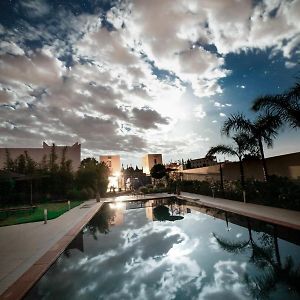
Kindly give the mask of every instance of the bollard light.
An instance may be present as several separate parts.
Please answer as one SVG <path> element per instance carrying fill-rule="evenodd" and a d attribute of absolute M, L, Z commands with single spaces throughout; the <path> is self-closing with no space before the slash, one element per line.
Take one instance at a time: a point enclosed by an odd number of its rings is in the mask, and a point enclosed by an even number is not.
<path fill-rule="evenodd" d="M 243 191 L 243 198 L 245 204 L 246 202 L 246 191 Z"/>
<path fill-rule="evenodd" d="M 68 200 L 68 210 L 70 210 L 71 209 L 70 204 L 70 200 Z"/>
<path fill-rule="evenodd" d="M 47 209 L 44 209 L 44 224 L 47 224 Z"/>

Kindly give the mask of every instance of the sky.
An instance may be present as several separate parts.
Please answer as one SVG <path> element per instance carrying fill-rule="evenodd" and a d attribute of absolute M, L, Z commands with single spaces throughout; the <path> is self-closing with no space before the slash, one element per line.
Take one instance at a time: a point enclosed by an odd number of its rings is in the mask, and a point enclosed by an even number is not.
<path fill-rule="evenodd" d="M 203 157 L 210 147 L 220 143 L 231 144 L 231 139 L 221 136 L 220 129 L 225 119 L 233 113 L 242 112 L 252 120 L 257 116 L 249 109 L 254 99 L 260 95 L 281 93 L 294 85 L 300 74 L 300 0 L 283 1 L 271 0 L 260 1 L 236 0 L 217 1 L 209 0 L 147 0 L 125 1 L 91 0 L 1 0 L 0 5 L 0 147 L 41 147 L 43 141 L 60 145 L 71 145 L 78 141 L 82 144 L 82 157 L 110 154 L 120 154 L 123 164 L 141 164 L 141 157 L 147 153 L 162 153 L 164 162 Z M 299 132 L 285 128 L 280 131 L 273 148 L 265 151 L 270 156 L 300 151 Z"/>

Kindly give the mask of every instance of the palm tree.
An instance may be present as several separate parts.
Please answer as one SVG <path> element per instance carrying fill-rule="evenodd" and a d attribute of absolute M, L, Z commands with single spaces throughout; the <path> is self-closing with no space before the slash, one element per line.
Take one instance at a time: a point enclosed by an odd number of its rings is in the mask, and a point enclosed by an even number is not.
<path fill-rule="evenodd" d="M 283 121 L 287 122 L 291 127 L 296 129 L 300 127 L 300 82 L 298 82 L 286 92 L 282 94 L 274 95 L 268 95 L 256 98 L 251 108 L 255 111 L 267 110 L 271 112 L 272 114 L 279 115 Z"/>
<path fill-rule="evenodd" d="M 277 129 L 280 127 L 281 123 L 280 117 L 277 115 L 273 115 L 268 112 L 263 115 L 259 115 L 257 119 L 253 122 L 240 113 L 231 115 L 224 123 L 222 130 L 222 134 L 229 135 L 232 131 L 239 132 L 243 132 L 244 134 L 248 134 L 250 138 L 256 139 L 260 154 L 261 158 L 265 182 L 268 178 L 268 175 L 264 153 L 263 142 L 265 142 L 270 149 L 273 145 L 273 138 L 275 138 L 277 134 Z"/>
<path fill-rule="evenodd" d="M 241 184 L 244 190 L 245 186 L 245 181 L 243 164 L 243 160 L 244 156 L 247 152 L 251 152 L 252 150 L 255 146 L 254 140 L 248 137 L 249 136 L 243 133 L 241 133 L 234 136 L 233 139 L 236 143 L 236 147 L 234 147 L 226 145 L 219 145 L 209 148 L 211 149 L 207 152 L 206 157 L 210 157 L 216 154 L 221 154 L 228 155 L 237 156 L 239 160 Z"/>

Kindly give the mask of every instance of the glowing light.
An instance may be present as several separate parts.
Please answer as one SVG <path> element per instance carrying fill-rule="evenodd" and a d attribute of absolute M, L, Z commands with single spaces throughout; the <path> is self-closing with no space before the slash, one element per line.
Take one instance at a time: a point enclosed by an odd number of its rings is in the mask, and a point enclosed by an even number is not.
<path fill-rule="evenodd" d="M 109 204 L 110 208 L 115 209 L 124 209 L 125 207 L 125 203 L 123 202 L 113 202 L 115 203 L 111 203 Z"/>

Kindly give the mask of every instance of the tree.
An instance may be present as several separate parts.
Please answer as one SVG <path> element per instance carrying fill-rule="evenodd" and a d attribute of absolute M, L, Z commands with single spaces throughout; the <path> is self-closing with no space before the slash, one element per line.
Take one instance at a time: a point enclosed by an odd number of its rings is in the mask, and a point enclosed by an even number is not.
<path fill-rule="evenodd" d="M 86 158 L 81 161 L 80 168 L 85 168 L 91 166 L 95 166 L 99 163 L 98 162 L 95 158 L 87 157 L 89 158 Z"/>
<path fill-rule="evenodd" d="M 84 189 L 89 188 L 93 189 L 94 193 L 98 193 L 98 191 L 102 197 L 107 190 L 109 170 L 106 164 L 102 162 L 100 163 L 93 158 L 87 158 L 82 161 L 76 177 L 76 184 L 79 189 Z"/>
<path fill-rule="evenodd" d="M 36 171 L 37 167 L 37 165 L 35 161 L 30 157 L 27 151 L 23 152 L 25 153 L 26 169 L 25 170 L 26 174 L 32 174 Z"/>
<path fill-rule="evenodd" d="M 253 111 L 260 111 L 265 110 L 270 112 L 275 115 L 277 115 L 291 127 L 296 129 L 300 127 L 300 82 L 297 82 L 294 86 L 284 93 L 276 95 L 268 95 L 260 97 L 254 100 L 252 107 Z"/>
<path fill-rule="evenodd" d="M 256 143 L 255 145 L 255 140 L 250 138 L 245 134 L 241 134 L 234 135 L 233 139 L 236 144 L 236 147 L 234 147 L 226 145 L 219 145 L 209 148 L 211 149 L 207 152 L 206 157 L 210 157 L 216 154 L 221 154 L 228 155 L 237 156 L 239 160 L 240 172 L 240 178 L 243 189 L 245 188 L 245 180 L 243 162 L 243 158 L 247 152 L 251 152 L 254 147 L 255 149 Z"/>
<path fill-rule="evenodd" d="M 20 174 L 25 174 L 26 170 L 26 160 L 24 155 L 22 153 L 16 160 L 16 172 Z"/>
<path fill-rule="evenodd" d="M 160 164 L 157 164 L 153 166 L 150 171 L 151 177 L 153 177 L 155 179 L 159 179 L 163 178 L 166 174 L 166 169 L 164 165 Z"/>
<path fill-rule="evenodd" d="M 8 171 L 14 171 L 14 161 L 11 159 L 10 154 L 8 149 L 5 149 L 6 157 L 5 167 L 4 169 Z"/>
<path fill-rule="evenodd" d="M 277 135 L 277 130 L 281 125 L 281 121 L 279 116 L 267 113 L 263 115 L 259 115 L 257 119 L 253 122 L 245 117 L 243 114 L 234 114 L 229 117 L 224 123 L 222 130 L 221 129 L 222 134 L 229 136 L 232 131 L 237 132 L 241 132 L 249 135 L 249 138 L 253 138 L 257 140 L 259 151 L 261 157 L 264 176 L 266 182 L 268 178 L 268 175 L 264 152 L 263 143 L 264 141 L 270 149 L 273 145 L 273 140 Z"/>
<path fill-rule="evenodd" d="M 58 157 L 56 153 L 56 147 L 54 143 L 53 142 L 51 149 L 51 151 L 49 155 L 49 168 L 51 172 L 53 172 L 57 171 L 59 167 L 58 166 L 56 162 Z"/>
<path fill-rule="evenodd" d="M 192 168 L 191 164 L 191 160 L 189 159 L 188 159 L 185 166 L 186 169 L 191 169 Z"/>

